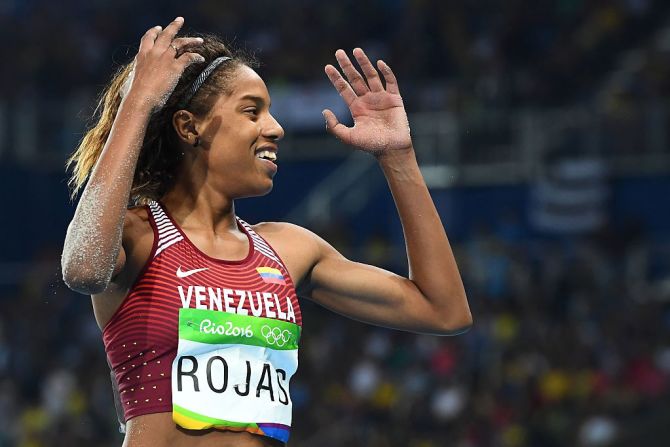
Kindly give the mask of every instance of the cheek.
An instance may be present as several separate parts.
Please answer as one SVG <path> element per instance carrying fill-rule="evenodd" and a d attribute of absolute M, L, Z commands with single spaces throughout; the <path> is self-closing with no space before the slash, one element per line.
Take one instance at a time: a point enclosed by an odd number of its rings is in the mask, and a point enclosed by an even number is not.
<path fill-rule="evenodd" d="M 243 175 L 247 175 L 250 169 L 256 168 L 256 159 L 253 152 L 253 148 L 261 134 L 258 125 L 254 122 L 248 119 L 238 119 L 234 118 L 228 119 L 225 124 L 221 125 L 212 141 L 211 152 L 209 156 L 209 160 L 210 166 L 215 166 L 219 169 L 226 171 L 232 177 L 238 177 L 238 174 Z"/>
<path fill-rule="evenodd" d="M 227 179 L 235 184 L 241 185 L 250 183 L 255 184 L 258 176 L 262 174 L 262 167 L 258 161 L 253 155 L 249 149 L 244 147 L 229 145 L 226 148 L 221 147 L 220 153 L 214 158 L 210 160 L 210 169 L 214 172 L 221 174 Z"/>
<path fill-rule="evenodd" d="M 231 120 L 224 126 L 219 129 L 215 137 L 216 143 L 219 146 L 229 148 L 237 148 L 241 150 L 244 148 L 248 149 L 257 141 L 261 134 L 260 127 L 254 122 L 248 119 Z"/>

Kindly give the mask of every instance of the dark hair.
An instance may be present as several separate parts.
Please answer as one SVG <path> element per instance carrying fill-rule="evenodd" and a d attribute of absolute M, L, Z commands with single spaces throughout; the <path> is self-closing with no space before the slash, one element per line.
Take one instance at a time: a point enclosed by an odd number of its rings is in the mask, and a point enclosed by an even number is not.
<path fill-rule="evenodd" d="M 177 106 L 194 80 L 211 61 L 220 56 L 226 56 L 232 58 L 218 66 L 206 80 L 185 108 L 197 116 L 204 116 L 211 108 L 220 93 L 228 94 L 232 91 L 231 80 L 237 68 L 243 64 L 256 69 L 257 63 L 253 57 L 241 51 L 234 51 L 217 36 L 209 34 L 196 34 L 188 37 L 202 37 L 204 42 L 194 50 L 205 58 L 205 62 L 192 64 L 187 67 L 164 107 L 152 115 L 149 121 L 135 171 L 129 200 L 137 204 L 159 199 L 174 185 L 176 171 L 181 159 L 181 152 L 178 151 L 177 136 L 172 124 L 172 116 L 179 108 Z M 74 198 L 86 182 L 102 151 L 121 103 L 120 90 L 132 70 L 132 61 L 119 68 L 101 94 L 93 118 L 94 123 L 85 134 L 76 150 L 69 158 L 66 165 L 68 169 L 72 166 L 72 173 L 69 183 Z"/>

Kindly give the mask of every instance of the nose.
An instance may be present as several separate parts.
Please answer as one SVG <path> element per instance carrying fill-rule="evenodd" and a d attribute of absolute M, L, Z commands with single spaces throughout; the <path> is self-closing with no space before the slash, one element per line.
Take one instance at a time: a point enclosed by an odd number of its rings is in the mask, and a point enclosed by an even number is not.
<path fill-rule="evenodd" d="M 271 139 L 277 141 L 281 140 L 284 136 L 284 130 L 277 120 L 276 120 L 272 114 L 268 113 L 267 115 L 268 119 L 263 128 L 263 136 Z"/>

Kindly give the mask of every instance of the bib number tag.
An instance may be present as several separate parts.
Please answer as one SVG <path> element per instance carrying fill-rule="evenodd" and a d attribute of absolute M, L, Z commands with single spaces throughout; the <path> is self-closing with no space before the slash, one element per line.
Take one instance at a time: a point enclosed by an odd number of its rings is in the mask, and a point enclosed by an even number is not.
<path fill-rule="evenodd" d="M 289 383 L 298 366 L 297 350 L 301 331 L 301 327 L 293 323 L 280 320 L 198 309 L 182 308 L 179 315 L 179 342 L 177 354 L 172 366 L 173 419 L 180 426 L 187 429 L 224 428 L 238 431 L 242 430 L 275 438 L 284 442 L 288 441 L 292 412 L 292 404 L 289 391 Z"/>

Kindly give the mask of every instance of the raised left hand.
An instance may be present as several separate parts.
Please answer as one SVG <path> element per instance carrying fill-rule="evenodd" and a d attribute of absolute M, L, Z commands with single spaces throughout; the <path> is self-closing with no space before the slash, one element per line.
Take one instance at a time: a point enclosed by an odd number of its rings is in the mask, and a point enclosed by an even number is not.
<path fill-rule="evenodd" d="M 379 156 L 398 150 L 409 150 L 412 146 L 408 121 L 395 76 L 388 65 L 381 60 L 377 61 L 378 73 L 361 48 L 355 48 L 353 53 L 365 76 L 364 78 L 353 65 L 346 53 L 340 49 L 335 54 L 338 62 L 346 77 L 346 81 L 337 69 L 330 64 L 325 66 L 326 74 L 349 108 L 354 121 L 353 127 L 348 127 L 340 123 L 332 111 L 328 109 L 323 111 L 328 131 L 346 143 Z M 379 72 L 381 72 L 386 85 L 382 83 Z"/>

